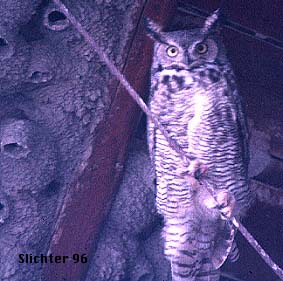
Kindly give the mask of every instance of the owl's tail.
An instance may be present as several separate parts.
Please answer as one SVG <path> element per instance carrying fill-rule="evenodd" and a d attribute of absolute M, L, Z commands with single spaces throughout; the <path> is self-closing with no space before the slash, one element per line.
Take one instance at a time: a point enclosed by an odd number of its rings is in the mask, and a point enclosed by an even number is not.
<path fill-rule="evenodd" d="M 220 277 L 219 269 L 231 252 L 236 231 L 232 223 L 228 220 L 222 218 L 218 210 L 214 210 L 207 206 L 207 200 L 208 196 L 207 192 L 197 192 L 194 197 L 193 204 L 187 204 L 185 210 L 179 211 L 175 214 L 171 216 L 165 216 L 165 225 L 163 229 L 163 237 L 165 241 L 165 255 L 171 264 L 171 269 L 172 281 L 218 281 Z"/>
<path fill-rule="evenodd" d="M 165 240 L 165 254 L 171 265 L 171 269 L 172 281 L 218 281 L 220 276 L 218 269 L 215 269 L 212 263 L 211 255 L 213 246 L 213 239 L 215 235 L 214 227 L 210 228 L 211 232 L 203 233 L 199 226 L 199 222 L 187 221 L 186 217 L 182 219 L 166 220 L 164 229 L 163 230 L 163 236 Z"/>

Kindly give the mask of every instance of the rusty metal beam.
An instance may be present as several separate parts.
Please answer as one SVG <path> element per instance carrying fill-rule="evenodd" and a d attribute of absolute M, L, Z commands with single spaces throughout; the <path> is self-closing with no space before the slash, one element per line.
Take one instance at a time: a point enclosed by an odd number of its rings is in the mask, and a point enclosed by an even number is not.
<path fill-rule="evenodd" d="M 71 184 L 65 199 L 50 246 L 49 251 L 54 255 L 61 255 L 85 254 L 90 258 L 102 223 L 109 209 L 113 195 L 118 185 L 124 165 L 127 147 L 140 118 L 140 110 L 127 94 L 123 87 L 119 85 L 115 93 L 110 113 L 97 134 L 93 143 L 92 155 L 88 160 L 84 169 L 77 177 L 76 181 Z M 136 90 L 145 98 L 148 91 L 149 72 L 151 60 L 152 42 L 146 37 L 142 20 L 144 16 L 149 17 L 162 24 L 171 14 L 175 7 L 175 1 L 165 0 L 152 0 L 146 2 L 145 6 L 141 8 L 136 17 L 137 25 L 129 52 L 123 71 L 126 77 Z M 74 262 L 69 260 L 64 264 L 49 264 L 44 267 L 43 274 L 43 280 L 64 280 L 73 281 L 84 280 L 88 264 Z M 108 87 L 116 88 L 114 82 Z"/>

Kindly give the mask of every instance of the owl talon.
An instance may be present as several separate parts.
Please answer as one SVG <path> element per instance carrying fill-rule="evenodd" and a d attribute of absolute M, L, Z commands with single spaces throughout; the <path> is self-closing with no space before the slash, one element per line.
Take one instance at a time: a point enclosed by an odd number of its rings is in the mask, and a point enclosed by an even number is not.
<path fill-rule="evenodd" d="M 179 170 L 177 167 L 176 171 L 176 175 L 179 177 L 182 177 L 187 179 L 190 185 L 190 186 L 195 188 L 197 187 L 199 183 L 193 174 L 192 176 L 191 173 L 188 171 L 184 171 L 184 170 L 179 168 Z"/>
<path fill-rule="evenodd" d="M 189 171 L 190 175 L 191 175 L 197 179 L 199 179 L 203 177 L 207 176 L 208 172 L 208 167 L 204 164 L 202 163 L 198 160 L 192 160 L 189 166 Z"/>
<path fill-rule="evenodd" d="M 229 219 L 232 217 L 236 201 L 234 196 L 231 192 L 224 190 L 222 190 L 216 193 L 216 199 L 219 205 L 216 207 L 220 210 L 221 214 L 221 218 L 225 220 Z"/>
<path fill-rule="evenodd" d="M 204 201 L 204 205 L 209 209 L 215 209 L 215 208 L 219 209 L 221 217 L 224 220 L 230 219 L 232 216 L 236 201 L 234 195 L 230 192 L 225 190 L 221 190 L 216 193 L 216 195 L 215 199 L 211 196 L 210 196 L 205 200 Z"/>

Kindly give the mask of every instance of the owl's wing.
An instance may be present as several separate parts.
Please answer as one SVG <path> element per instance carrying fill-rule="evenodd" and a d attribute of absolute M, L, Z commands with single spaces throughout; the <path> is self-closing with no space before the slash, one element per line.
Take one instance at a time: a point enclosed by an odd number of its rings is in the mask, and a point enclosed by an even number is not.
<path fill-rule="evenodd" d="M 249 159 L 249 151 L 248 147 L 249 143 L 249 138 L 247 122 L 244 112 L 243 104 L 242 103 L 242 99 L 238 92 L 237 87 L 235 82 L 234 74 L 230 72 L 231 79 L 229 79 L 233 98 L 234 98 L 234 102 L 237 116 L 237 122 L 242 146 L 242 151 L 243 159 L 246 170 L 248 169 Z"/>
<path fill-rule="evenodd" d="M 249 135 L 248 131 L 247 120 L 245 116 L 241 98 L 238 94 L 239 93 L 235 93 L 236 99 L 237 112 L 238 114 L 237 118 L 239 129 L 240 136 L 242 140 L 242 144 L 243 154 L 244 164 L 246 165 L 246 169 L 248 169 L 249 159 L 249 151 L 248 147 L 249 143 Z"/>

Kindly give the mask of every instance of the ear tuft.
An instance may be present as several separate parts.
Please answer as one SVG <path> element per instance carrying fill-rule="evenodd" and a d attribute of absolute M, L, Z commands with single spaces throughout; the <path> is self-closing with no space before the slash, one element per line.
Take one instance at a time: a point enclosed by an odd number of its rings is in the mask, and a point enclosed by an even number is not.
<path fill-rule="evenodd" d="M 202 33 L 205 35 L 207 35 L 214 30 L 215 30 L 216 27 L 218 22 L 219 22 L 220 14 L 220 9 L 218 9 L 212 13 L 205 21 L 204 25 L 202 29 Z"/>
<path fill-rule="evenodd" d="M 147 34 L 155 41 L 159 41 L 158 42 L 167 44 L 165 40 L 161 30 L 162 30 L 161 26 L 160 26 L 156 23 L 150 19 L 149 18 L 145 18 L 144 21 Z"/>
<path fill-rule="evenodd" d="M 149 35 L 159 33 L 161 32 L 161 27 L 156 23 L 152 20 L 146 17 L 144 20 L 145 26 L 147 31 Z"/>

